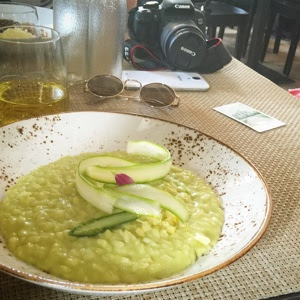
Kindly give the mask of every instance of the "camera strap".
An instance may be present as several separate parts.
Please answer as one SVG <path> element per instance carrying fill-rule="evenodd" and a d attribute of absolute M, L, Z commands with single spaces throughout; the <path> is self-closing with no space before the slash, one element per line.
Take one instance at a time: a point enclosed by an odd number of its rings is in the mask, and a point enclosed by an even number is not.
<path fill-rule="evenodd" d="M 131 39 L 124 41 L 124 50 L 123 55 L 124 59 L 132 64 L 136 69 L 153 71 L 170 69 L 168 70 L 175 70 L 176 68 L 167 62 L 166 59 L 160 57 L 160 55 L 151 51 L 144 45 L 137 42 Z M 205 58 L 197 69 L 190 71 L 195 71 L 201 73 L 212 73 L 222 68 L 232 60 L 232 57 L 222 42 L 222 40 L 218 38 L 207 40 L 207 50 Z"/>
<path fill-rule="evenodd" d="M 142 70 L 147 70 L 156 71 L 168 69 L 174 69 L 157 55 L 155 54 L 142 44 L 139 43 L 131 39 L 124 41 L 124 47 L 123 58 L 130 63 L 137 69 Z"/>
<path fill-rule="evenodd" d="M 232 58 L 232 57 L 225 46 L 220 38 L 213 38 L 215 39 L 208 40 L 207 43 L 207 50 L 205 59 L 203 60 L 202 61 L 199 67 L 196 71 L 200 73 L 212 73 L 217 71 L 221 69 L 230 62 L 231 62 Z"/>

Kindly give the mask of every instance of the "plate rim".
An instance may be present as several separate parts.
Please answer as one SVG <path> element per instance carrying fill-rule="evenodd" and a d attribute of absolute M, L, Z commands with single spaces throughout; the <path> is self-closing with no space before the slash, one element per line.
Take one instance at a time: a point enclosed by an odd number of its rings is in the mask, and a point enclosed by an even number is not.
<path fill-rule="evenodd" d="M 229 265 L 243 256 L 257 244 L 266 231 L 270 223 L 273 207 L 273 203 L 269 187 L 261 173 L 253 163 L 247 158 L 229 145 L 210 135 L 204 132 L 189 126 L 184 125 L 174 121 L 166 120 L 162 118 L 149 116 L 137 113 L 123 112 L 117 112 L 95 111 L 85 110 L 83 111 L 71 111 L 58 114 L 46 115 L 19 121 L 0 127 L 1 130 L 13 124 L 34 120 L 38 121 L 44 118 L 58 117 L 62 115 L 79 114 L 83 113 L 117 115 L 125 115 L 134 117 L 150 119 L 156 121 L 176 125 L 199 133 L 229 149 L 235 154 L 244 160 L 252 169 L 256 174 L 258 178 L 262 183 L 266 198 L 266 207 L 263 221 L 261 225 L 251 241 L 239 252 L 232 257 L 214 267 L 208 269 L 192 275 L 188 275 L 180 278 L 165 278 L 166 281 L 158 282 L 150 282 L 130 284 L 118 284 L 114 285 L 81 283 L 64 280 L 57 277 L 57 279 L 49 279 L 41 276 L 5 266 L 0 261 L 0 271 L 17 278 L 23 280 L 43 286 L 60 290 L 71 291 L 79 293 L 103 294 L 110 295 L 123 293 L 144 292 L 151 292 L 176 286 L 196 280 L 220 270 Z M 44 271 L 37 269 L 42 272 Z"/>

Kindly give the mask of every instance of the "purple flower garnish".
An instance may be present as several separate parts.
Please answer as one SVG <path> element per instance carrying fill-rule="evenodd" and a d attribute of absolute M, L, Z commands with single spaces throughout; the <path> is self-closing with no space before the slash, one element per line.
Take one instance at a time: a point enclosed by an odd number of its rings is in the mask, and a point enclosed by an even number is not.
<path fill-rule="evenodd" d="M 128 184 L 134 184 L 134 183 L 133 179 L 129 176 L 125 174 L 115 174 L 115 179 L 118 186 L 120 186 Z"/>

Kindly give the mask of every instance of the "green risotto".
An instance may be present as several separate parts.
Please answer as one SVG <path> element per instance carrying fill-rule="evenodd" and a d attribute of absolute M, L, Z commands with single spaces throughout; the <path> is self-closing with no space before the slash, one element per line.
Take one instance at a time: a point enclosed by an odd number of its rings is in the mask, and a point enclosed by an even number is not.
<path fill-rule="evenodd" d="M 161 219 L 153 217 L 140 216 L 136 220 L 123 224 L 92 237 L 75 237 L 69 235 L 70 230 L 82 222 L 105 215 L 105 214 L 85 200 L 78 194 L 75 183 L 76 168 L 80 160 L 91 154 L 82 154 L 74 157 L 68 156 L 42 167 L 19 179 L 17 183 L 9 189 L 4 199 L 0 204 L 0 229 L 10 251 L 18 258 L 46 272 L 64 279 L 85 283 L 119 284 L 145 282 L 170 276 L 183 270 L 192 264 L 200 256 L 210 251 L 217 242 L 220 236 L 224 219 L 224 215 L 221 202 L 208 184 L 189 171 L 173 166 L 169 174 L 162 179 L 152 181 L 151 185 L 164 190 L 184 202 L 191 215 L 187 222 L 182 222 L 170 212 L 163 210 Z"/>

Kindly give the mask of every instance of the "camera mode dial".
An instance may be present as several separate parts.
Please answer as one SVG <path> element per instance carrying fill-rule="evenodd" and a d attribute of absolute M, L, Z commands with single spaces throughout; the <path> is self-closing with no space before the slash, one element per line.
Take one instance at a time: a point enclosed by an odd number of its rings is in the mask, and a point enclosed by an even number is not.
<path fill-rule="evenodd" d="M 149 1 L 147 2 L 142 6 L 146 9 L 158 9 L 159 7 L 159 2 L 155 1 Z"/>

